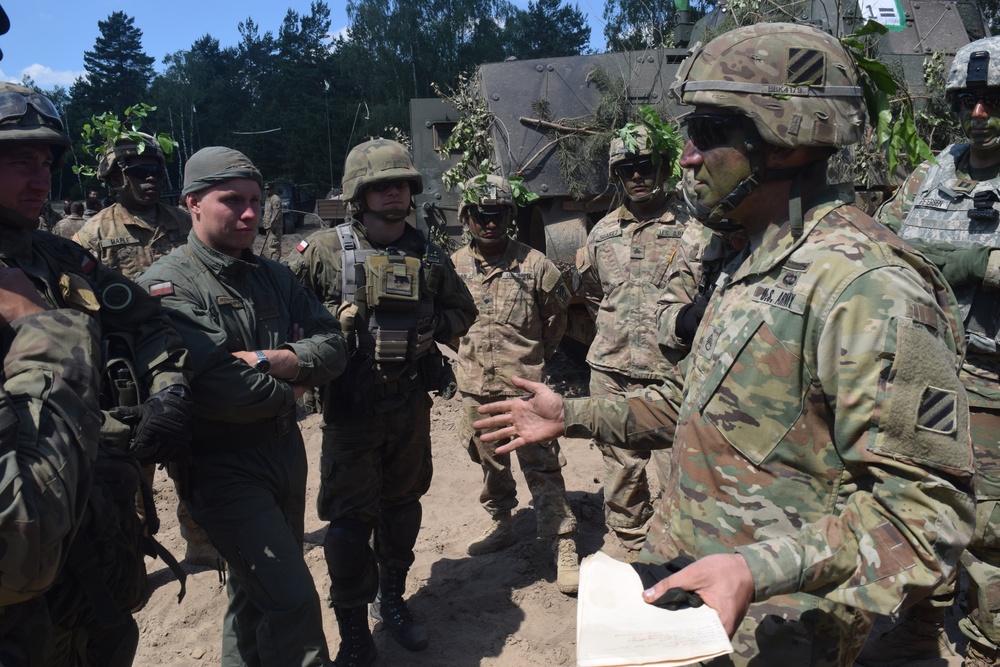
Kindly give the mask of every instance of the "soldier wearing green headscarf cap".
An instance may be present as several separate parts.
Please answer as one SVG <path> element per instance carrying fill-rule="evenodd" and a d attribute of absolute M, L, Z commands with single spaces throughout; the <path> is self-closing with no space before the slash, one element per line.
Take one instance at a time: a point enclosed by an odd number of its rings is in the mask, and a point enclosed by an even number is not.
<path fill-rule="evenodd" d="M 344 369 L 347 349 L 337 321 L 281 263 L 256 256 L 251 250 L 261 213 L 261 174 L 244 154 L 225 147 L 208 147 L 194 154 L 186 165 L 183 192 L 194 225 L 187 244 L 154 264 L 138 282 L 160 301 L 192 353 L 193 463 L 180 478 L 194 517 L 227 562 L 229 603 L 223 625 L 223 667 L 251 664 L 312 666 L 330 664 L 318 594 L 303 556 L 306 462 L 303 440 L 296 421 L 295 404 L 306 388 L 328 383 Z"/>

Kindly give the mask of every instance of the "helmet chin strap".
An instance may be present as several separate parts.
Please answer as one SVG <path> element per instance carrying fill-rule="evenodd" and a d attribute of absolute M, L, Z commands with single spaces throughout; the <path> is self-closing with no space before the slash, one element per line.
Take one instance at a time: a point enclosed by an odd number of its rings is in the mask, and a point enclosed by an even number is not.
<path fill-rule="evenodd" d="M 393 208 L 395 209 L 385 209 L 381 211 L 374 211 L 368 208 L 364 198 L 357 202 L 358 210 L 362 215 L 366 213 L 388 222 L 397 222 L 401 220 L 405 220 L 411 211 L 416 210 L 411 197 L 407 208 L 403 209 Z"/>
<path fill-rule="evenodd" d="M 737 226 L 728 220 L 727 216 L 742 203 L 763 183 L 768 182 L 793 181 L 789 205 L 789 215 L 792 225 L 792 234 L 796 239 L 802 235 L 803 225 L 800 187 L 802 171 L 809 165 L 769 170 L 765 168 L 763 150 L 764 142 L 755 131 L 755 136 L 747 138 L 744 143 L 751 169 L 750 173 L 712 208 L 699 203 L 687 187 L 682 187 L 685 200 L 694 217 L 710 229 L 717 231 L 729 231 Z"/>
<path fill-rule="evenodd" d="M 656 186 L 646 194 L 640 197 L 635 197 L 629 196 L 629 200 L 635 203 L 640 204 L 647 202 L 660 194 L 663 190 L 661 176 L 661 171 L 663 167 L 663 161 L 661 160 L 657 167 L 655 179 Z"/>

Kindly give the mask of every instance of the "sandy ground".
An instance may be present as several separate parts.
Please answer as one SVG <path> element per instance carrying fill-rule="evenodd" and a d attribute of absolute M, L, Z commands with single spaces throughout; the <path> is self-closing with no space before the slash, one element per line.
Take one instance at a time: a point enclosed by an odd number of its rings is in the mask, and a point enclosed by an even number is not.
<path fill-rule="evenodd" d="M 423 520 L 407 590 L 412 609 L 428 628 L 431 646 L 417 654 L 400 648 L 381 627 L 374 634 L 379 653 L 377 665 L 542 667 L 575 664 L 576 598 L 560 594 L 555 587 L 555 566 L 547 541 L 535 540 L 535 518 L 523 477 L 514 463 L 521 506 L 513 513 L 519 544 L 498 553 L 475 557 L 467 556 L 465 546 L 484 529 L 489 517 L 478 502 L 482 474 L 458 440 L 459 398 L 448 401 L 436 398 L 431 419 L 435 472 L 430 492 L 423 500 Z M 188 574 L 186 597 L 178 604 L 179 585 L 162 561 L 146 560 L 154 591 L 145 608 L 136 615 L 142 635 L 135 665 L 183 667 L 220 663 L 221 625 L 227 597 L 216 570 L 181 564 Z M 603 549 L 620 558 L 626 554 L 604 528 L 600 479 L 602 467 L 600 453 L 586 440 L 563 440 L 563 449 L 568 463 L 563 472 L 571 502 L 580 524 L 578 546 L 581 556 Z M 331 655 L 335 655 L 340 641 L 333 610 L 326 606 L 329 584 L 322 548 L 326 525 L 318 519 L 315 507 L 321 439 L 320 416 L 300 414 L 300 423 L 310 460 L 306 518 L 305 555 L 324 606 L 324 624 Z M 174 511 L 176 496 L 165 473 L 158 471 L 155 480 L 156 501 L 162 523 L 157 537 L 179 560 L 185 554 Z M 566 392 L 578 394 L 588 386 L 585 366 L 566 357 L 557 357 L 553 381 Z M 286 235 L 283 245 L 289 253 L 302 235 Z"/>
<path fill-rule="evenodd" d="M 458 440 L 460 400 L 447 401 L 436 398 L 431 416 L 435 473 L 430 492 L 423 500 L 423 521 L 407 591 L 412 610 L 429 628 L 430 647 L 416 654 L 400 648 L 381 627 L 374 632 L 379 666 L 474 667 L 547 667 L 575 665 L 576 599 L 560 594 L 555 587 L 555 567 L 547 541 L 535 540 L 535 523 L 528 492 L 515 461 L 514 465 L 521 505 L 513 514 L 519 544 L 498 553 L 475 557 L 466 555 L 466 544 L 482 532 L 489 518 L 478 502 L 482 474 Z M 179 584 L 161 561 L 146 560 L 153 591 L 147 606 L 136 615 L 142 636 L 134 665 L 181 667 L 220 664 L 221 622 L 227 595 L 216 570 L 181 564 L 188 574 L 186 597 L 178 604 Z M 578 549 L 582 557 L 602 549 L 615 558 L 627 559 L 626 553 L 604 527 L 600 453 L 588 440 L 564 439 L 561 444 L 568 463 L 563 472 L 570 500 L 579 522 Z M 305 529 L 305 554 L 322 601 L 326 636 L 333 658 L 340 641 L 333 610 L 326 605 L 329 583 L 322 547 L 326 527 L 315 510 L 321 441 L 320 418 L 300 411 L 300 423 L 310 461 Z M 156 501 L 162 524 L 157 538 L 180 560 L 185 548 L 174 514 L 176 498 L 167 474 L 158 470 L 155 481 Z M 549 367 L 551 385 L 566 396 L 586 393 L 588 373 L 584 364 L 560 353 Z M 303 234 L 285 235 L 284 253 L 291 253 Z M 909 665 L 961 665 L 957 656 L 951 660 L 926 661 Z M 953 618 L 948 630 L 953 639 L 959 639 Z M 307 221 L 306 235 L 316 228 Z"/>
<path fill-rule="evenodd" d="M 459 667 L 488 666 L 521 667 L 575 664 L 576 599 L 559 593 L 554 585 L 555 567 L 546 541 L 535 540 L 535 520 L 523 478 L 517 470 L 520 505 L 513 517 L 519 544 L 498 553 L 472 558 L 465 553 L 466 544 L 483 530 L 488 516 L 478 503 L 481 474 L 457 439 L 460 402 L 436 399 L 432 415 L 435 476 L 429 494 L 425 496 L 423 521 L 407 589 L 413 612 L 427 624 L 431 646 L 421 653 L 408 653 L 380 629 L 374 634 L 380 656 L 378 665 L 415 665 Z M 150 601 L 137 616 L 142 637 L 135 665 L 187 666 L 219 664 L 222 614 L 227 600 L 216 571 L 182 564 L 188 574 L 186 597 L 177 603 L 178 584 L 161 561 L 146 560 L 154 589 Z M 580 522 L 579 549 L 582 556 L 604 548 L 616 557 L 625 555 L 612 538 L 605 536 L 600 483 L 601 454 L 585 440 L 565 440 L 563 444 L 568 464 L 564 470 L 570 500 Z M 325 525 L 315 514 L 321 436 L 319 415 L 309 415 L 299 420 L 310 459 L 305 554 L 322 601 L 326 601 L 329 583 L 322 547 Z M 176 499 L 166 474 L 158 471 L 155 484 L 162 523 L 158 539 L 180 559 L 185 549 L 172 511 Z M 333 611 L 324 604 L 324 626 L 332 656 L 336 653 L 339 637 Z"/>

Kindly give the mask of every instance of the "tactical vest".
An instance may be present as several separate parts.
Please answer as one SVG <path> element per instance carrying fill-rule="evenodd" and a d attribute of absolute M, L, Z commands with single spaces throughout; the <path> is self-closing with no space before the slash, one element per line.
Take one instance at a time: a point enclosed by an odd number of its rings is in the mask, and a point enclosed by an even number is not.
<path fill-rule="evenodd" d="M 967 247 L 973 244 L 1000 247 L 1000 212 L 995 205 L 1000 199 L 1000 178 L 984 181 L 974 181 L 956 175 L 956 164 L 968 150 L 967 144 L 953 144 L 937 155 L 937 165 L 932 163 L 914 199 L 913 207 L 903 221 L 899 233 L 902 238 L 952 244 L 957 247 Z M 997 353 L 997 338 L 1000 331 L 1000 292 L 985 292 L 980 285 L 966 285 L 953 289 L 961 309 L 970 351 L 989 354 Z"/>
<path fill-rule="evenodd" d="M 444 258 L 439 250 L 428 242 L 422 258 L 408 256 L 393 247 L 380 250 L 362 247 L 349 222 L 336 227 L 342 247 L 342 301 L 359 305 L 359 314 L 354 343 L 358 351 L 371 357 L 375 362 L 377 385 L 395 381 L 409 364 L 421 358 L 434 348 L 434 299 L 444 266 Z"/>

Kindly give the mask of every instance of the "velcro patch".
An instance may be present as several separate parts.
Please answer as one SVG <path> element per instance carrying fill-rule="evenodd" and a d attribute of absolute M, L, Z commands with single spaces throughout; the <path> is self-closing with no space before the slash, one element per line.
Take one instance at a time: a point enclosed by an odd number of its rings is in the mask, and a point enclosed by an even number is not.
<path fill-rule="evenodd" d="M 242 299 L 232 297 L 222 296 L 221 295 L 216 297 L 217 305 L 224 306 L 229 306 L 235 309 L 240 310 L 244 308 L 245 305 Z"/>
<path fill-rule="evenodd" d="M 917 419 L 917 428 L 937 433 L 948 435 L 954 434 L 957 429 L 957 396 L 955 392 L 931 386 L 927 386 L 924 391 L 919 404 Z"/>
<path fill-rule="evenodd" d="M 297 244 L 296 248 L 301 254 L 308 248 L 310 244 L 307 240 L 303 239 Z"/>
<path fill-rule="evenodd" d="M 792 86 L 825 86 L 826 60 L 825 53 L 817 49 L 790 47 L 788 51 L 787 61 L 786 84 Z"/>
<path fill-rule="evenodd" d="M 149 290 L 149 294 L 154 297 L 160 297 L 172 295 L 174 294 L 174 288 L 172 282 L 168 281 L 157 283 L 150 285 Z"/>
<path fill-rule="evenodd" d="M 795 300 L 795 296 L 794 292 L 775 287 L 757 286 L 754 290 L 752 297 L 753 301 L 767 305 L 784 309 L 793 312 L 801 312 L 794 307 Z"/>

